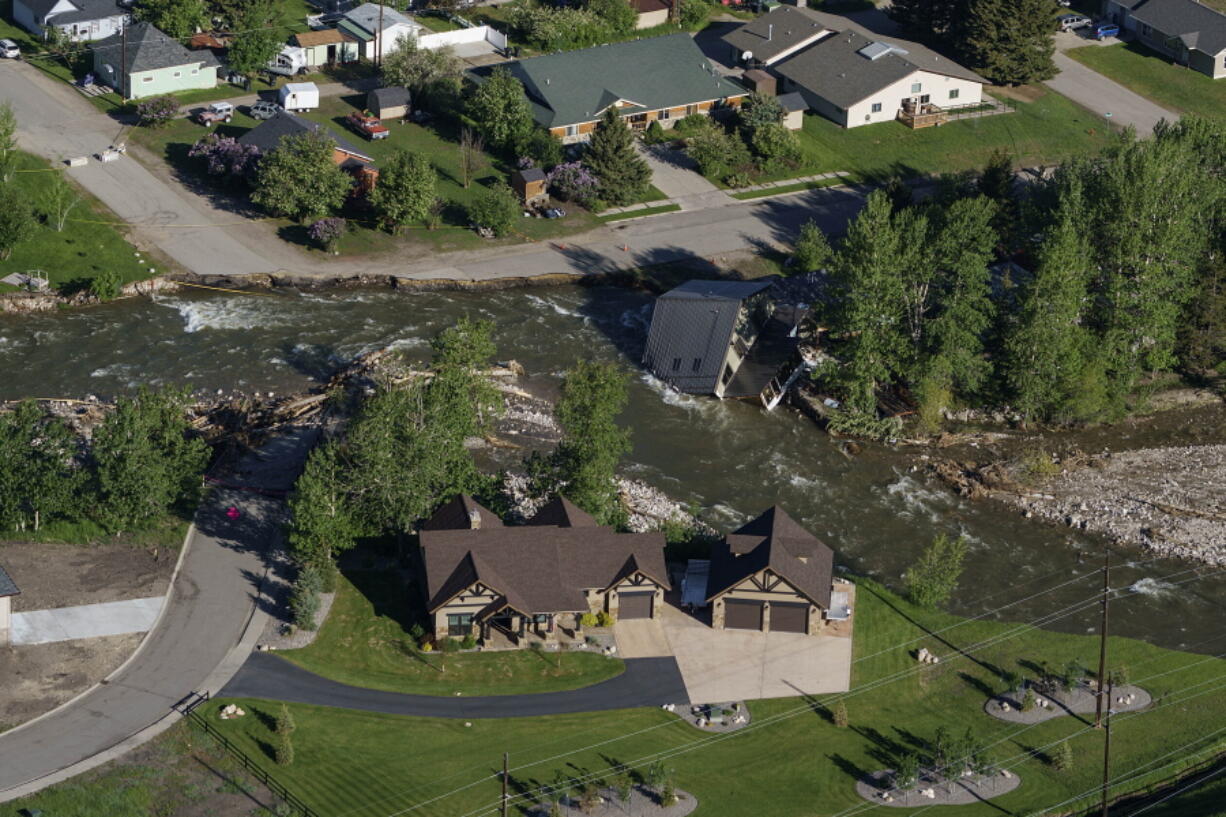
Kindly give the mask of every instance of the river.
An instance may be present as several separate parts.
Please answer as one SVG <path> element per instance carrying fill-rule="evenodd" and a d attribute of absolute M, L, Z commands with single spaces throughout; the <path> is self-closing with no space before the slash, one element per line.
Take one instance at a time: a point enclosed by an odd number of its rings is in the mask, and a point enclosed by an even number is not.
<path fill-rule="evenodd" d="M 430 337 L 463 314 L 495 321 L 500 358 L 519 360 L 527 369 L 525 388 L 552 397 L 564 369 L 580 356 L 617 360 L 633 374 L 629 407 L 622 420 L 633 429 L 633 448 L 625 471 L 700 509 L 705 520 L 725 530 L 776 501 L 836 550 L 838 563 L 897 587 L 902 570 L 937 532 L 964 533 L 972 546 L 954 611 L 973 616 L 1084 575 L 1084 579 L 1009 608 L 1000 618 L 1026 621 L 1094 596 L 1101 543 L 1078 533 L 1026 519 L 996 503 L 964 501 L 910 470 L 913 455 L 871 445 L 851 459 L 809 421 L 784 408 L 768 414 L 753 404 L 677 395 L 642 373 L 637 364 L 650 315 L 651 298 L 643 293 L 615 288 L 559 287 L 478 292 L 425 292 L 359 291 L 316 293 L 277 291 L 264 295 L 177 294 L 37 315 L 0 315 L 0 398 L 108 396 L 140 385 L 184 383 L 203 390 L 293 391 L 328 373 L 335 364 L 364 351 L 391 345 L 412 358 L 428 358 Z M 1113 609 L 1112 631 L 1167 646 L 1222 653 L 1226 573 L 1198 579 L 1185 563 L 1152 560 L 1137 551 L 1112 574 L 1112 585 L 1132 588 Z M 1095 606 L 1049 625 L 1067 632 L 1096 632 L 1098 611 Z"/>

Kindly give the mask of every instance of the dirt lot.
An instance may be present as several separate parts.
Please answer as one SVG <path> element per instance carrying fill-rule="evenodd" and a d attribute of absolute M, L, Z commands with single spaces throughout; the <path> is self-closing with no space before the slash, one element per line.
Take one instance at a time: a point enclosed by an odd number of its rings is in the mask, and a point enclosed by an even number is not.
<path fill-rule="evenodd" d="M 19 612 L 157 596 L 166 593 L 179 547 L 143 548 L 124 544 L 88 546 L 16 543 L 0 545 L 0 562 L 23 592 L 14 598 L 14 612 Z M 15 726 L 52 709 L 92 686 L 119 666 L 139 644 L 143 635 L 132 634 L 47 644 L 0 648 L 0 730 Z"/>

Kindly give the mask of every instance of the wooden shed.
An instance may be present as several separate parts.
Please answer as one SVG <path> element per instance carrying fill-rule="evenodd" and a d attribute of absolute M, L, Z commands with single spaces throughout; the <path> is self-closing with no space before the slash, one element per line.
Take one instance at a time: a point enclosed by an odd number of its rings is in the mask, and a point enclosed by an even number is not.
<path fill-rule="evenodd" d="M 809 106 L 800 92 L 792 92 L 776 97 L 784 112 L 783 125 L 790 130 L 799 130 L 803 128 L 803 115 Z"/>
<path fill-rule="evenodd" d="M 407 117 L 411 111 L 411 94 L 407 88 L 400 86 L 391 86 L 372 90 L 367 94 L 366 108 L 375 116 L 381 119 L 394 119 Z"/>
<path fill-rule="evenodd" d="M 4 570 L 0 567 L 0 646 L 6 646 L 10 643 L 12 626 L 11 621 L 11 597 L 20 593 L 18 587 Z"/>
<path fill-rule="evenodd" d="M 775 77 L 764 70 L 756 68 L 744 71 L 742 78 L 743 84 L 754 92 L 769 96 L 777 95 L 777 82 Z"/>
<path fill-rule="evenodd" d="M 510 175 L 511 186 L 527 206 L 538 201 L 548 199 L 546 180 L 546 174 L 538 167 L 515 171 Z"/>

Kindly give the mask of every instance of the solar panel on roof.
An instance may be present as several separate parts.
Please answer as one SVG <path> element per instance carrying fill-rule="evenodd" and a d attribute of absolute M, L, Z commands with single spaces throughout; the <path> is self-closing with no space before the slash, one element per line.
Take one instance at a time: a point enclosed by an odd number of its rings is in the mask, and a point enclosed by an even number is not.
<path fill-rule="evenodd" d="M 875 41 L 860 49 L 858 53 L 870 60 L 876 60 L 889 54 L 893 53 L 904 55 L 908 53 L 906 50 L 892 44 L 880 41 Z"/>

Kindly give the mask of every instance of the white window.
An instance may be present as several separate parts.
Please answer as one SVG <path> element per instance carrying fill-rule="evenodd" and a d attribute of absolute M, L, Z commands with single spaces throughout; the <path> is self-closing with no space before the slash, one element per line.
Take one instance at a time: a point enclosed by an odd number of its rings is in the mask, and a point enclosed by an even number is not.
<path fill-rule="evenodd" d="M 576 125 L 568 125 L 565 129 L 565 135 L 569 137 L 577 136 L 579 133 L 579 127 Z"/>
<path fill-rule="evenodd" d="M 657 119 L 662 120 L 666 120 L 670 119 L 671 115 L 670 109 L 665 108 L 659 111 L 657 115 Z"/>
<path fill-rule="evenodd" d="M 951 89 L 949 92 L 949 99 L 953 100 L 954 99 L 958 99 L 960 95 L 960 89 Z"/>
<path fill-rule="evenodd" d="M 880 113 L 882 110 L 882 103 L 872 103 L 871 110 L 872 113 Z"/>
<path fill-rule="evenodd" d="M 922 89 L 922 83 L 916 82 L 911 85 L 911 93 L 919 93 Z"/>

